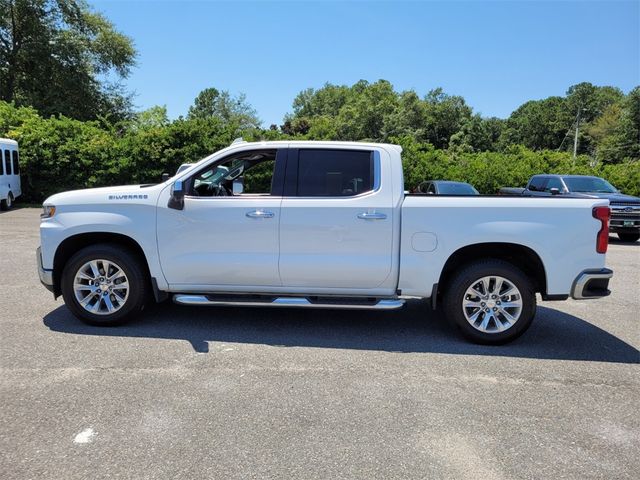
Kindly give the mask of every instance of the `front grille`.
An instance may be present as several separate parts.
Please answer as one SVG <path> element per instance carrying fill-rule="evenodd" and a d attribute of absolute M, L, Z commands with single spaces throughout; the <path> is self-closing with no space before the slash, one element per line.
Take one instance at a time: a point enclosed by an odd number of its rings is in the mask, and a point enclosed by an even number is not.
<path fill-rule="evenodd" d="M 640 227 L 640 204 L 636 203 L 635 204 L 625 202 L 623 203 L 618 203 L 610 205 L 611 211 L 610 226 L 619 228 L 630 227 L 635 228 Z"/>
<path fill-rule="evenodd" d="M 634 224 L 636 224 L 640 225 L 640 216 L 636 217 L 611 217 L 610 224 L 612 225 L 616 225 L 623 224 L 623 222 L 634 222 Z"/>
<path fill-rule="evenodd" d="M 611 217 L 613 218 L 636 219 L 636 218 L 640 219 L 640 204 L 631 205 L 619 204 L 618 203 L 610 205 L 611 211 Z"/>
<path fill-rule="evenodd" d="M 640 202 L 614 202 L 616 203 L 611 203 L 611 208 L 620 207 L 624 208 L 625 207 L 632 207 L 639 208 L 640 210 Z"/>

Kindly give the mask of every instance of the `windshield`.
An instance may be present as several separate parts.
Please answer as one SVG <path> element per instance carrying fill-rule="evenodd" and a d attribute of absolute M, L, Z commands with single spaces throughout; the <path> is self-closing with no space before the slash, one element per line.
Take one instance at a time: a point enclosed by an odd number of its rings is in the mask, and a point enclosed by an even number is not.
<path fill-rule="evenodd" d="M 438 190 L 440 194 L 451 195 L 477 195 L 478 193 L 476 189 L 472 186 L 468 184 L 464 183 L 442 183 L 438 185 Z"/>
<path fill-rule="evenodd" d="M 604 179 L 596 177 L 564 177 L 564 181 L 570 192 L 580 192 L 603 193 L 616 193 L 617 189 Z"/>

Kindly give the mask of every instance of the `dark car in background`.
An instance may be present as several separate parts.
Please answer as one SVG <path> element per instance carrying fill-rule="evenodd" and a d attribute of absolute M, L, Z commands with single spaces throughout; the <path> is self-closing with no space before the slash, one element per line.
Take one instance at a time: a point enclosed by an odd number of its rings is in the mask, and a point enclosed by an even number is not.
<path fill-rule="evenodd" d="M 439 180 L 434 180 L 430 181 L 426 181 L 419 184 L 416 190 L 416 193 L 432 194 L 437 195 L 479 195 L 479 192 L 470 184 L 463 182 Z"/>
<path fill-rule="evenodd" d="M 596 176 L 572 175 L 546 175 L 536 175 L 531 178 L 525 188 L 501 188 L 498 194 L 505 195 L 538 196 L 562 196 L 600 198 L 609 200 L 611 209 L 610 232 L 616 233 L 621 240 L 633 242 L 640 239 L 640 198 L 624 194 L 604 179 Z"/>

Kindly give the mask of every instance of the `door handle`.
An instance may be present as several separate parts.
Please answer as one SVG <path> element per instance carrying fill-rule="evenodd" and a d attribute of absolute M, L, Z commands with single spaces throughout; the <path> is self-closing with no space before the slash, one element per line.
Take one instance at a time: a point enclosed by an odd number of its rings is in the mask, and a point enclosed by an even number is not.
<path fill-rule="evenodd" d="M 383 213 L 369 212 L 362 212 L 357 215 L 358 219 L 371 220 L 383 220 L 387 218 L 387 215 Z"/>
<path fill-rule="evenodd" d="M 250 218 L 272 218 L 274 217 L 274 213 L 269 211 L 259 210 L 255 210 L 246 213 L 246 216 Z"/>

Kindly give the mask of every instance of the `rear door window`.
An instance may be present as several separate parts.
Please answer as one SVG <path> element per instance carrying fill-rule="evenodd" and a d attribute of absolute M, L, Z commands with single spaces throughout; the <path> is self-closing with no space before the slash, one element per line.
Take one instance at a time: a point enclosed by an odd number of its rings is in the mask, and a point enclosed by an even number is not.
<path fill-rule="evenodd" d="M 12 174 L 11 167 L 11 154 L 9 150 L 4 150 L 5 168 L 7 176 Z"/>
<path fill-rule="evenodd" d="M 17 175 L 18 174 L 20 173 L 18 151 L 14 150 L 12 153 L 12 155 L 13 173 Z"/>
<path fill-rule="evenodd" d="M 297 196 L 302 197 L 339 197 L 354 196 L 374 190 L 374 166 L 373 155 L 372 151 L 319 149 L 300 149 L 298 159 Z"/>

